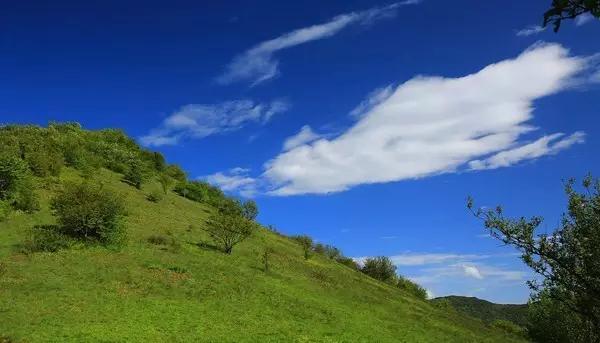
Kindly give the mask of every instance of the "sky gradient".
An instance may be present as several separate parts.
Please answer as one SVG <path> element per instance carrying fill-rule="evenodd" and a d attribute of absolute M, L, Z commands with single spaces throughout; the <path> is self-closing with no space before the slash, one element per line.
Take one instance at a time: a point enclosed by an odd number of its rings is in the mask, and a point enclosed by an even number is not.
<path fill-rule="evenodd" d="M 169 2 L 105 1 L 95 4 L 72 1 L 3 3 L 0 7 L 0 122 L 46 124 L 50 121 L 77 121 L 90 129 L 119 127 L 148 148 L 163 152 L 170 162 L 182 165 L 191 178 L 208 180 L 234 195 L 256 199 L 260 208 L 259 220 L 289 234 L 307 233 L 320 242 L 335 245 L 354 258 L 389 255 L 398 267 L 398 272 L 424 285 L 433 296 L 453 294 L 475 296 L 504 304 L 526 302 L 529 292 L 524 282 L 532 276 L 513 250 L 488 237 L 479 221 L 467 212 L 464 199 L 471 194 L 481 206 L 504 205 L 508 215 L 543 215 L 541 230 L 553 230 L 565 208 L 562 179 L 600 172 L 599 143 L 600 45 L 594 43 L 600 32 L 600 24 L 588 16 L 564 24 L 558 34 L 538 26 L 549 1 L 467 1 L 450 3 L 439 0 L 407 1 L 305 1 L 300 3 L 260 1 L 252 5 L 242 1 L 224 1 L 213 4 L 174 0 Z"/>

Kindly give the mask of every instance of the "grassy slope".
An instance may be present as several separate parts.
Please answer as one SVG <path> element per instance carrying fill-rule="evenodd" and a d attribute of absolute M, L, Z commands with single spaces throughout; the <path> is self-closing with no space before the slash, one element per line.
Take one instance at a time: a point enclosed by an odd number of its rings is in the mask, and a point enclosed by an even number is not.
<path fill-rule="evenodd" d="M 520 305 L 508 304 L 497 304 L 484 300 L 473 297 L 452 296 L 451 296 L 437 298 L 432 300 L 434 302 L 443 300 L 447 300 L 456 310 L 489 323 L 495 320 L 500 319 L 511 321 L 518 325 L 525 326 L 527 322 L 527 311 L 528 305 L 524 304 Z"/>
<path fill-rule="evenodd" d="M 348 268 L 319 256 L 304 262 L 300 247 L 288 239 L 264 230 L 235 248 L 232 256 L 195 244 L 207 238 L 200 228 L 210 208 L 170 194 L 159 204 L 148 202 L 144 194 L 159 185 L 149 185 L 141 192 L 119 181 L 119 175 L 103 170 L 96 178 L 126 197 L 129 213 L 127 220 L 130 243 L 118 252 L 102 248 L 75 249 L 56 253 L 39 253 L 27 256 L 16 252 L 14 247 L 26 237 L 27 228 L 37 223 L 52 223 L 47 200 L 52 191 L 42 190 L 42 210 L 34 215 L 16 214 L 8 221 L 0 224 L 0 260 L 6 264 L 7 272 L 0 276 L 0 334 L 23 342 L 56 341 L 208 341 L 231 342 L 252 341 L 398 342 L 494 341 L 505 342 L 514 339 L 467 318 L 443 312 L 394 288 L 378 282 Z M 170 232 L 180 243 L 180 247 L 161 247 L 145 242 L 150 234 Z M 263 272 L 259 256 L 267 244 L 275 249 L 272 272 Z M 73 170 L 63 172 L 62 179 L 79 179 Z M 174 267 L 185 268 L 185 274 L 171 271 Z"/>

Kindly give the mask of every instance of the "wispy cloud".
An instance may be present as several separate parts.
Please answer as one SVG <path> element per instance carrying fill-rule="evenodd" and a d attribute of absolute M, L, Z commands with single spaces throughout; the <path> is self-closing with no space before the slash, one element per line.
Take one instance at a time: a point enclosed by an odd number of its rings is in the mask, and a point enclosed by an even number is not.
<path fill-rule="evenodd" d="M 585 134 L 579 131 L 565 137 L 564 133 L 557 133 L 543 137 L 531 143 L 523 145 L 497 153 L 492 156 L 482 160 L 474 160 L 469 163 L 470 168 L 474 170 L 493 169 L 509 166 L 518 163 L 522 161 L 535 159 L 547 155 L 554 155 L 570 147 L 575 144 L 579 144 L 585 142 Z"/>
<path fill-rule="evenodd" d="M 153 130 L 148 134 L 140 138 L 140 142 L 144 145 L 149 146 L 175 145 L 185 138 L 201 138 L 220 133 L 237 130 L 248 124 L 253 123 L 264 125 L 275 115 L 288 110 L 289 104 L 281 99 L 267 103 L 259 103 L 249 100 L 237 100 L 214 104 L 193 104 L 184 106 L 179 110 L 167 117 L 159 127 Z"/>
<path fill-rule="evenodd" d="M 393 16 L 399 6 L 414 4 L 421 2 L 414 0 L 397 2 L 387 6 L 375 8 L 359 12 L 352 12 L 336 16 L 326 23 L 311 26 L 295 30 L 259 44 L 234 58 L 226 68 L 225 72 L 216 78 L 219 84 L 228 84 L 239 81 L 249 81 L 254 86 L 277 76 L 279 72 L 278 61 L 274 55 L 279 51 L 299 45 L 333 36 L 352 24 L 364 25 L 369 24 L 381 19 Z"/>
<path fill-rule="evenodd" d="M 568 50 L 557 44 L 545 44 L 537 43 L 516 58 L 492 64 L 473 74 L 457 78 L 430 77 L 418 76 L 394 88 L 385 88 L 372 94 L 353 114 L 360 117 L 354 125 L 338 136 L 328 139 L 322 137 L 285 151 L 266 163 L 263 177 L 273 186 L 272 195 L 317 194 L 343 191 L 360 184 L 380 183 L 418 178 L 468 169 L 486 169 L 512 165 L 526 159 L 533 159 L 558 152 L 583 141 L 583 131 L 568 135 L 550 134 L 530 143 L 520 141 L 525 133 L 532 134 L 536 129 L 527 123 L 533 118 L 533 101 L 571 87 L 573 79 L 590 72 L 590 58 L 570 56 Z"/>
<path fill-rule="evenodd" d="M 249 176 L 250 169 L 235 167 L 224 173 L 220 172 L 213 174 L 204 176 L 199 178 L 219 187 L 225 192 L 234 193 L 247 198 L 253 197 L 256 193 L 256 188 L 257 180 Z"/>
<path fill-rule="evenodd" d="M 585 13 L 575 18 L 575 25 L 577 26 L 581 26 L 595 19 L 593 15 L 589 13 Z"/>
<path fill-rule="evenodd" d="M 294 148 L 301 145 L 309 143 L 321 137 L 312 130 L 307 124 L 300 129 L 299 133 L 286 139 L 284 143 L 283 150 L 286 151 Z"/>
<path fill-rule="evenodd" d="M 523 37 L 535 35 L 545 31 L 546 29 L 547 28 L 537 25 L 532 25 L 523 29 L 516 31 L 516 35 L 520 37 Z"/>

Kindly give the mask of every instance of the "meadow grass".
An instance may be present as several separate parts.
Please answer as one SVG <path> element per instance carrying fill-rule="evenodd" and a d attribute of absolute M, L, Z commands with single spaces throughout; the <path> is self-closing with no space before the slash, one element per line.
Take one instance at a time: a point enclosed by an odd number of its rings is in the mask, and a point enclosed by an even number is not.
<path fill-rule="evenodd" d="M 47 183 L 40 187 L 41 210 L 35 214 L 14 213 L 6 222 L 0 223 L 0 262 L 6 266 L 0 277 L 0 336 L 16 342 L 62 342 L 66 341 L 105 342 L 456 342 L 508 342 L 521 340 L 455 312 L 439 309 L 402 291 L 319 255 L 305 261 L 300 245 L 264 228 L 234 248 L 232 255 L 227 255 L 215 249 L 202 229 L 213 208 L 169 193 L 158 203 L 148 201 L 146 195 L 160 187 L 157 183 L 146 184 L 141 191 L 122 182 L 120 175 L 102 169 L 92 179 L 126 198 L 128 215 L 126 221 L 128 235 L 127 244 L 120 249 L 78 246 L 54 253 L 22 254 L 20 246 L 27 238 L 28 231 L 33 225 L 55 223 L 48 206 L 55 184 Z M 269 273 L 264 271 L 261 257 L 266 247 L 272 248 Z M 61 181 L 76 181 L 81 178 L 76 171 L 66 168 L 61 175 Z"/>

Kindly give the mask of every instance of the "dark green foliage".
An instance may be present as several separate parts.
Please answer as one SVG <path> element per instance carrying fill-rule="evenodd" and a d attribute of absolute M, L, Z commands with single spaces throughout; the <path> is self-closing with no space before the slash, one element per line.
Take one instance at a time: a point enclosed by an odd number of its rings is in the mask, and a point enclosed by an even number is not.
<path fill-rule="evenodd" d="M 337 258 L 336 261 L 349 267 L 356 270 L 360 270 L 360 266 L 351 258 L 343 256 L 341 256 Z"/>
<path fill-rule="evenodd" d="M 144 150 L 142 150 L 141 153 L 141 158 L 146 161 L 147 161 L 150 167 L 155 171 L 159 173 L 160 173 L 164 172 L 167 167 L 166 161 L 164 157 L 161 153 Z"/>
<path fill-rule="evenodd" d="M 313 241 L 311 237 L 306 235 L 300 235 L 296 236 L 290 237 L 299 243 L 302 248 L 305 260 L 306 259 L 307 260 L 311 257 L 313 249 Z"/>
<path fill-rule="evenodd" d="M 542 217 L 512 219 L 504 217 L 502 208 L 498 207 L 494 210 L 478 210 L 473 212 L 477 217 L 482 219 L 491 236 L 518 249 L 522 259 L 531 269 L 542 277 L 542 282 L 530 281 L 529 285 L 533 291 L 532 298 L 533 302 L 544 300 L 542 304 L 553 304 L 544 307 L 561 308 L 573 314 L 581 324 L 577 326 L 580 330 L 591 328 L 586 335 L 596 341 L 600 340 L 600 248 L 600 186 L 600 182 L 588 175 L 583 182 L 583 192 L 575 191 L 573 179 L 566 183 L 565 189 L 568 199 L 568 212 L 564 214 L 560 225 L 550 234 L 537 234 L 537 229 L 542 222 Z M 473 202 L 469 198 L 468 207 L 473 209 Z M 561 316 L 552 314 L 545 318 L 557 318 Z"/>
<path fill-rule="evenodd" d="M 408 279 L 401 276 L 397 276 L 396 286 L 399 288 L 404 290 L 418 298 L 423 300 L 427 300 L 428 295 L 426 290 L 421 286 L 414 282 Z"/>
<path fill-rule="evenodd" d="M 223 192 L 219 189 L 205 182 L 199 181 L 193 181 L 189 182 L 180 182 L 175 186 L 174 191 L 178 194 L 186 198 L 194 201 L 207 203 L 213 205 L 217 205 L 221 200 L 225 198 Z"/>
<path fill-rule="evenodd" d="M 128 162 L 126 171 L 123 178 L 125 181 L 134 186 L 138 189 L 141 189 L 142 184 L 146 178 L 147 172 L 144 165 L 141 161 L 136 158 L 131 158 Z"/>
<path fill-rule="evenodd" d="M 215 202 L 217 203 L 212 205 L 215 206 L 222 215 L 239 216 L 249 220 L 253 220 L 254 219 L 247 218 L 244 213 L 242 203 L 236 199 L 224 197 Z"/>
<path fill-rule="evenodd" d="M 432 299 L 431 302 L 437 305 L 442 303 L 446 303 L 458 311 L 475 318 L 478 318 L 489 324 L 495 320 L 502 320 L 512 322 L 522 327 L 527 326 L 528 305 L 524 304 L 520 305 L 514 304 L 497 304 L 484 300 L 473 297 L 453 296 L 449 296 Z"/>
<path fill-rule="evenodd" d="M 247 219 L 251 220 L 255 220 L 258 214 L 258 207 L 255 201 L 251 200 L 247 200 L 249 201 L 245 201 L 242 205 L 242 215 Z"/>
<path fill-rule="evenodd" d="M 393 283 L 396 279 L 396 267 L 388 257 L 384 256 L 380 256 L 378 257 L 368 258 L 364 261 L 364 265 L 361 269 L 362 272 L 378 280 L 385 282 L 391 282 Z"/>
<path fill-rule="evenodd" d="M 61 228 L 55 225 L 39 225 L 33 227 L 31 230 L 31 236 L 29 240 L 25 242 L 24 249 L 27 252 L 55 252 L 63 249 L 67 249 L 73 245 L 73 239 L 62 231 Z"/>
<path fill-rule="evenodd" d="M 229 215 L 220 213 L 212 215 L 205 230 L 217 245 L 227 254 L 231 254 L 233 247 L 249 237 L 257 229 L 257 224 L 239 215 Z"/>
<path fill-rule="evenodd" d="M 597 329 L 588 321 L 583 320 L 582 317 L 573 311 L 564 304 L 553 299 L 542 291 L 534 300 L 529 303 L 527 330 L 529 337 L 536 342 L 552 342 L 579 343 L 598 342 Z"/>
<path fill-rule="evenodd" d="M 600 18 L 600 0 L 552 0 L 551 8 L 544 13 L 544 18 L 543 25 L 552 24 L 555 32 L 559 31 L 563 19 L 573 19 L 581 15 L 588 13 L 597 18 Z"/>
<path fill-rule="evenodd" d="M 64 164 L 64 159 L 62 153 L 53 148 L 47 147 L 35 147 L 35 150 L 30 151 L 25 154 L 25 159 L 34 175 L 39 177 L 54 176 L 59 175 L 60 171 Z"/>
<path fill-rule="evenodd" d="M 27 212 L 31 212 L 39 209 L 39 204 L 36 195 L 34 191 L 33 182 L 26 162 L 17 157 L 8 155 L 0 155 L 0 201 L 3 202 L 1 210 L 5 217 L 8 213 L 9 207 Z"/>
<path fill-rule="evenodd" d="M 103 244 L 117 244 L 123 242 L 125 230 L 122 221 L 125 211 L 123 199 L 109 191 L 98 186 L 87 183 L 80 184 L 66 184 L 51 201 L 51 206 L 53 213 L 56 217 L 63 233 L 80 240 L 89 241 L 96 241 Z"/>

